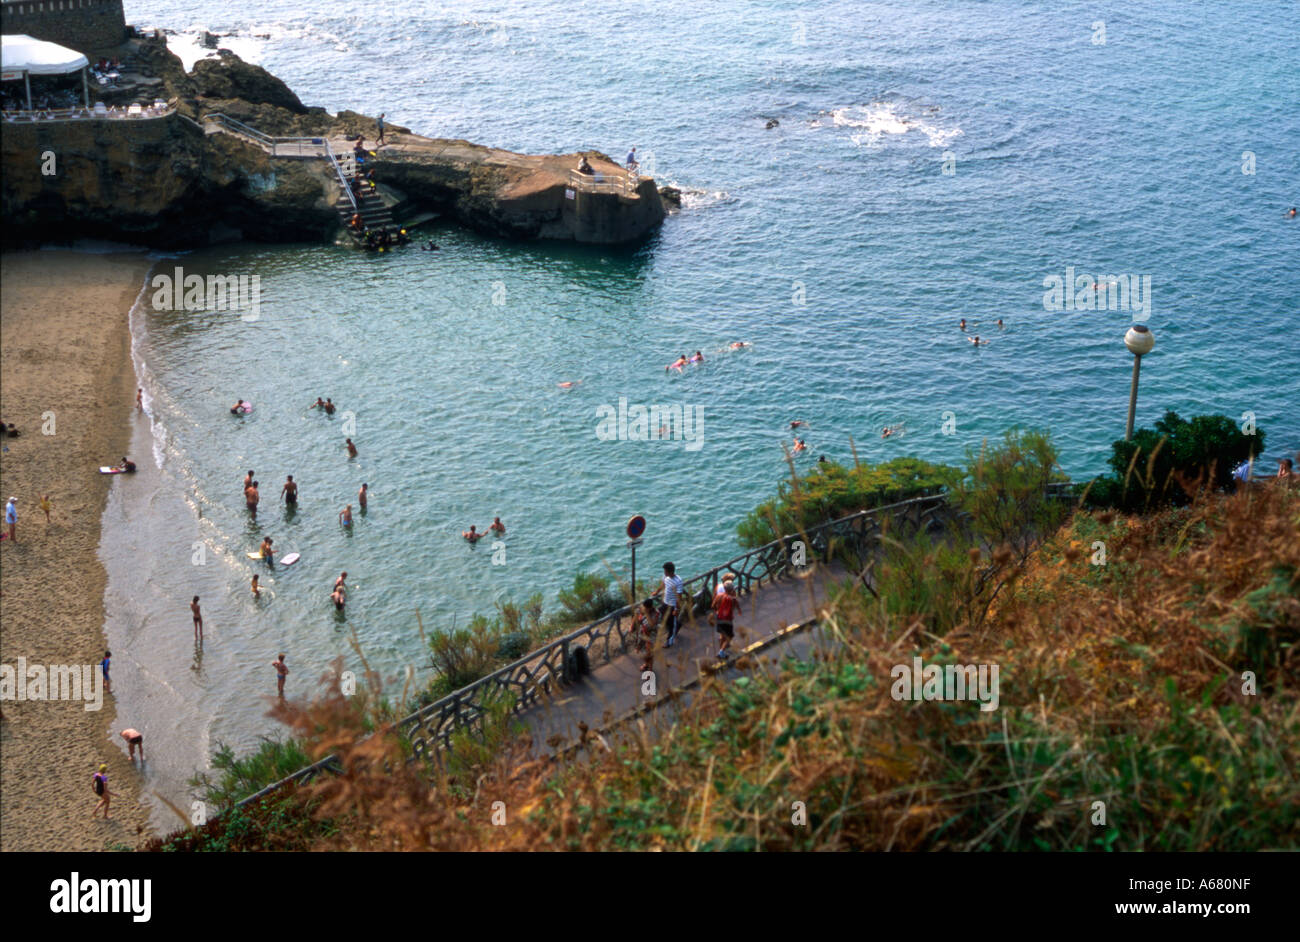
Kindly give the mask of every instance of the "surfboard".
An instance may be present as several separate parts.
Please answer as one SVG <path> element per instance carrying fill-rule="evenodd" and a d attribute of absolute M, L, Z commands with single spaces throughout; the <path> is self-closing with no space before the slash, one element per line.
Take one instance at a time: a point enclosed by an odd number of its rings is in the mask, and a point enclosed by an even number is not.
<path fill-rule="evenodd" d="M 102 466 L 98 468 L 100 474 L 116 474 L 125 473 L 123 469 Z"/>
<path fill-rule="evenodd" d="M 256 560 L 260 560 L 265 558 L 261 552 L 249 552 L 246 554 L 248 558 Z"/>
<path fill-rule="evenodd" d="M 280 563 L 281 566 L 290 566 L 300 560 L 300 554 L 296 552 L 288 554 L 281 558 Z"/>

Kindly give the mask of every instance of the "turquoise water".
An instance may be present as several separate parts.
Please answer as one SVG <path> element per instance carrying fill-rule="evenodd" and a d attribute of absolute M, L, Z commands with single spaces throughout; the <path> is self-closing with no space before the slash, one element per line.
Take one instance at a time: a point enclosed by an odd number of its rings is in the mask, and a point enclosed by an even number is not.
<path fill-rule="evenodd" d="M 1121 337 L 1133 321 L 1151 324 L 1157 347 L 1144 361 L 1138 421 L 1149 425 L 1165 409 L 1256 416 L 1274 460 L 1300 443 L 1300 330 L 1295 325 L 1300 224 L 1282 213 L 1299 200 L 1300 21 L 1293 3 L 1255 5 L 1248 23 L 1232 8 L 1154 2 L 1104 12 L 1086 4 L 754 4 L 730 12 L 662 2 L 599 10 L 540 2 L 377 16 L 375 4 L 260 4 L 254 17 L 208 1 L 127 4 L 134 23 L 233 32 L 229 45 L 280 75 L 307 103 L 388 115 L 389 124 L 526 151 L 602 150 L 621 159 L 632 144 L 661 181 L 684 187 L 686 203 L 646 245 L 622 250 L 497 242 L 435 224 L 427 230 L 443 250 L 367 256 L 342 245 L 229 246 L 164 261 L 190 272 L 259 275 L 261 317 L 138 310 L 133 326 L 153 422 L 137 422 L 135 454 L 157 457 L 134 481 L 116 481 L 106 518 L 109 624 L 120 718 L 150 728 L 153 784 L 175 801 L 215 738 L 247 749 L 278 727 L 263 715 L 277 651 L 289 652 L 291 693 L 307 692 L 335 655 L 358 667 L 348 636 L 389 676 L 411 663 L 428 678 L 413 611 L 434 631 L 538 590 L 551 597 L 579 570 L 627 571 L 622 525 L 633 512 L 648 516 L 642 574 L 669 557 L 688 575 L 736 553 L 734 524 L 782 478 L 789 419 L 809 421 L 807 467 L 821 454 L 847 461 L 852 436 L 864 461 L 910 454 L 947 462 L 1015 423 L 1050 428 L 1073 477 L 1102 471 L 1111 441 L 1123 434 L 1131 361 Z M 1045 311 L 1044 278 L 1077 273 L 1150 276 L 1150 311 Z M 702 410 L 704 441 L 600 441 L 597 410 L 620 399 Z M 246 589 L 256 564 L 244 557 L 267 534 L 304 561 L 269 575 L 260 603 Z M 503 547 L 467 546 L 458 534 L 499 514 L 509 528 Z M 195 658 L 186 603 L 200 593 L 210 627 L 202 658 Z M 335 517 L 366 480 L 371 509 L 345 532 Z M 244 511 L 239 482 L 255 468 L 264 500 L 255 525 Z M 342 620 L 327 600 L 333 577 L 346 568 L 354 588 Z M 291 520 L 274 499 L 287 473 L 301 483 L 302 503 Z M 701 349 L 707 362 L 677 375 L 662 368 L 679 353 Z M 343 411 L 353 412 L 358 458 L 347 460 Z M 956 325 L 964 316 L 991 344 L 974 349 Z M 341 411 L 330 419 L 306 407 L 330 395 Z M 239 396 L 256 404 L 242 420 L 226 411 Z M 902 421 L 905 435 L 881 441 L 879 428 Z M 740 353 L 718 352 L 734 339 L 754 344 Z"/>

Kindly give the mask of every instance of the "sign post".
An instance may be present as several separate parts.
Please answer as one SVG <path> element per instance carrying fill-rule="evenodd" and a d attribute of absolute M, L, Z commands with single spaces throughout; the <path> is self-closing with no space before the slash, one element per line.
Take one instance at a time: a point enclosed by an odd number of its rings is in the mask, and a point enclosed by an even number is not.
<path fill-rule="evenodd" d="M 631 569 L 630 598 L 631 604 L 635 605 L 637 601 L 636 594 L 636 547 L 642 543 L 641 537 L 644 532 L 646 523 L 644 516 L 636 515 L 629 519 L 626 529 L 629 539 L 627 544 L 631 552 Z"/>

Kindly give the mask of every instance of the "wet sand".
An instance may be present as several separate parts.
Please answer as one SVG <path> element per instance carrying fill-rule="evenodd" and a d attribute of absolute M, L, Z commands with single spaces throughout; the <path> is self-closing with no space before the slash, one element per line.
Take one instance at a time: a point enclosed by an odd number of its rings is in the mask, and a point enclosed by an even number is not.
<path fill-rule="evenodd" d="M 17 540 L 0 542 L 0 662 L 13 666 L 21 655 L 30 664 L 98 665 L 105 651 L 105 572 L 97 553 L 106 498 L 114 477 L 97 474 L 98 465 L 113 464 L 127 451 L 134 417 L 135 377 L 130 356 L 129 313 L 151 264 L 143 253 L 95 254 L 43 251 L 5 254 L 0 263 L 0 416 L 19 427 L 21 437 L 2 440 L 7 449 L 0 457 L 0 500 L 18 497 Z M 136 845 L 147 836 L 148 811 L 140 802 L 140 772 L 128 760 L 112 695 L 105 693 L 101 710 L 88 712 L 81 701 L 4 701 L 0 730 L 0 850 L 101 850 L 114 845 Z M 90 819 L 97 800 L 91 779 L 100 762 L 109 764 L 111 820 Z M 52 519 L 48 526 L 38 504 L 44 492 L 52 498 Z M 147 723 L 123 721 L 142 730 L 149 744 Z"/>

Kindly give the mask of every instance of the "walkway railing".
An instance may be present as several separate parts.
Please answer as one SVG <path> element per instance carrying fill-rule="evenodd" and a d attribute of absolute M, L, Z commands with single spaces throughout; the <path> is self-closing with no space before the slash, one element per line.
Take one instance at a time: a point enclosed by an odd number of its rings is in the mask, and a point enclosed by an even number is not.
<path fill-rule="evenodd" d="M 400 720 L 396 727 L 411 741 L 414 757 L 428 756 L 430 750 L 448 746 L 455 731 L 479 728 L 490 709 L 504 707 L 517 714 L 534 706 L 560 684 L 572 678 L 571 656 L 579 647 L 585 650 L 590 665 L 608 661 L 628 651 L 632 641 L 636 605 L 628 605 L 549 643 L 522 658 Z M 692 617 L 708 610 L 723 573 L 735 573 L 738 592 L 751 592 L 795 572 L 795 561 L 829 560 L 842 548 L 860 555 L 878 545 L 886 517 L 895 525 L 919 529 L 939 524 L 950 514 L 944 494 L 936 494 L 867 510 L 813 527 L 803 534 L 777 539 L 691 578 L 684 583 Z"/>
<path fill-rule="evenodd" d="M 276 157 L 290 157 L 310 158 L 325 157 L 333 152 L 327 140 L 322 137 L 273 137 L 221 113 L 211 113 L 203 116 L 202 120 L 206 124 L 213 124 L 220 130 L 245 138 Z"/>
<path fill-rule="evenodd" d="M 5 123 L 31 123 L 59 121 L 106 120 L 139 120 L 166 117 L 176 111 L 178 99 L 174 98 L 166 102 L 159 100 L 150 105 L 134 105 L 97 108 L 78 107 L 57 109 L 43 109 L 0 112 Z"/>
<path fill-rule="evenodd" d="M 589 174 L 573 170 L 569 171 L 569 186 L 574 189 L 589 192 L 612 192 L 630 196 L 635 195 L 640 182 L 639 176 L 631 171 L 622 171 L 614 173 L 593 172 Z"/>

